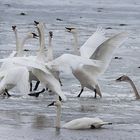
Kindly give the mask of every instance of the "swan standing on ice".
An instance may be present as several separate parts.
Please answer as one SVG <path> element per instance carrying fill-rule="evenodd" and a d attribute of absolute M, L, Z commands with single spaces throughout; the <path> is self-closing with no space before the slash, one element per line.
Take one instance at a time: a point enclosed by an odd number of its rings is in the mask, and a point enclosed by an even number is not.
<path fill-rule="evenodd" d="M 0 94 L 4 94 L 7 93 L 5 94 L 9 96 L 11 95 L 7 92 L 11 89 L 16 86 L 17 86 L 17 87 L 22 94 L 28 94 L 29 92 L 28 88 L 29 88 L 28 82 L 29 80 L 29 74 L 28 70 L 24 67 L 22 67 L 12 63 L 11 61 L 7 61 L 5 62 L 1 65 L 0 72 L 0 80 L 1 78 L 0 85 Z M 22 42 L 20 45 L 18 38 L 16 26 L 12 26 L 13 29 L 15 33 L 16 39 L 16 52 L 12 52 L 9 57 L 9 59 L 11 59 L 17 55 L 19 55 L 20 56 L 23 54 L 19 53 L 21 54 L 17 53 L 22 51 L 19 51 L 24 45 L 26 41 L 27 40 L 31 38 L 35 38 L 38 36 L 34 33 L 28 33 L 22 41 Z"/>
<path fill-rule="evenodd" d="M 71 129 L 79 130 L 77 129 L 92 129 L 99 128 L 104 125 L 109 125 L 113 123 L 105 122 L 99 118 L 91 118 L 85 117 L 76 119 L 66 123 L 61 127 L 60 123 L 61 119 L 61 103 L 58 99 L 57 101 L 55 101 L 48 105 L 49 106 L 56 106 L 57 108 L 56 123 L 56 128 L 60 128 Z"/>
<path fill-rule="evenodd" d="M 25 67 L 28 71 L 32 71 L 32 72 L 37 78 L 42 83 L 40 84 L 44 87 L 48 87 L 52 92 L 58 94 L 56 95 L 60 96 L 63 101 L 66 101 L 67 99 L 62 90 L 61 89 L 60 83 L 59 82 L 48 69 L 46 69 L 45 63 L 41 62 L 37 60 L 31 59 L 31 57 L 14 57 L 11 59 L 12 58 L 0 59 L 0 62 L 7 62 L 11 61 L 10 62 L 23 67 L 24 69 Z"/>
<path fill-rule="evenodd" d="M 47 54 L 45 54 L 45 47 L 46 49 L 45 44 L 45 35 L 44 30 L 45 26 L 44 28 L 44 23 L 35 21 L 34 22 L 37 28 L 39 36 L 40 48 L 40 54 L 37 59 L 41 60 L 42 58 L 42 61 L 47 62 L 52 61 L 54 59 L 53 52 L 52 40 L 53 36 L 53 32 L 51 30 L 49 33 L 49 39 L 48 43 Z M 62 85 L 61 81 L 59 77 L 59 71 L 52 71 L 54 70 L 51 71 L 54 76 L 58 81 L 59 79 L 60 84 Z M 35 87 L 34 90 L 36 90 L 39 84 L 39 82 L 38 82 Z M 31 95 L 33 96 L 35 95 L 36 97 L 36 93 Z M 39 94 L 38 95 L 39 97 Z"/>
<path fill-rule="evenodd" d="M 101 98 L 102 96 L 97 79 L 100 75 L 104 73 L 108 66 L 111 60 L 113 54 L 116 48 L 118 48 L 128 37 L 128 33 L 124 32 L 117 34 L 103 42 L 100 46 L 97 47 L 95 51 L 92 55 L 91 58 L 93 59 L 88 59 L 84 57 L 70 54 L 64 54 L 61 56 L 52 61 L 47 63 L 46 65 L 51 69 L 60 69 L 60 71 L 66 71 L 66 66 L 69 66 L 73 74 L 79 81 L 81 85 L 81 90 L 78 96 L 79 98 L 82 93 L 85 87 L 94 91 L 95 93 L 95 99 L 97 93 Z M 95 64 L 87 63 L 92 61 L 96 62 L 96 66 Z"/>
<path fill-rule="evenodd" d="M 122 76 L 116 79 L 116 82 L 123 82 L 121 81 L 127 82 L 132 86 L 136 99 L 140 99 L 140 96 L 138 92 L 134 83 L 133 82 L 130 78 L 131 77 L 129 77 L 125 75 Z"/>

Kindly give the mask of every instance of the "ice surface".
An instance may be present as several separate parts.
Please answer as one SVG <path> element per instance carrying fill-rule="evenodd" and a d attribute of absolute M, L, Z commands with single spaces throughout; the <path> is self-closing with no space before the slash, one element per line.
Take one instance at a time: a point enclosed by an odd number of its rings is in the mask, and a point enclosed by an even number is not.
<path fill-rule="evenodd" d="M 16 89 L 10 92 L 14 96 L 11 98 L 4 98 L 0 97 L 0 140 L 49 140 L 53 139 L 60 140 L 117 140 L 139 140 L 140 134 L 140 108 L 139 110 L 140 101 L 135 100 L 133 91 L 128 83 L 116 83 L 114 80 L 123 74 L 126 74 L 132 78 L 138 89 L 140 91 L 139 84 L 140 86 L 140 71 L 139 67 L 140 53 L 140 21 L 139 17 L 140 9 L 140 0 L 85 0 L 87 1 L 79 0 L 34 0 L 0 0 L 0 58 L 4 58 L 8 56 L 13 49 L 15 49 L 15 39 L 11 27 L 13 25 L 17 25 L 18 31 L 21 39 L 25 36 L 27 32 L 32 31 L 37 32 L 33 24 L 34 20 L 46 22 L 45 34 L 46 38 L 46 46 L 48 39 L 48 33 L 50 30 L 54 32 L 53 42 L 55 57 L 56 57 L 64 53 L 72 53 L 73 38 L 70 33 L 65 32 L 65 26 L 75 27 L 78 29 L 79 45 L 82 45 L 91 34 L 96 30 L 97 26 L 101 26 L 106 29 L 106 36 L 110 37 L 110 36 L 123 31 L 127 31 L 130 35 L 129 39 L 117 50 L 106 72 L 100 77 L 99 81 L 103 95 L 103 98 L 94 99 L 94 93 L 86 88 L 80 99 L 76 97 L 80 91 L 79 82 L 71 76 L 73 75 L 62 75 L 63 89 L 68 97 L 68 102 L 62 104 L 62 124 L 73 119 L 86 116 L 91 117 L 99 117 L 114 124 L 111 126 L 104 126 L 103 129 L 97 130 L 75 131 L 62 129 L 59 131 L 54 128 L 55 117 L 56 113 L 54 107 L 48 108 L 47 106 L 54 98 L 54 96 L 46 92 L 38 98 L 26 97 L 21 97 Z M 35 55 L 39 45 L 38 40 L 31 40 L 25 47 L 25 49 L 33 50 L 26 53 Z M 114 59 L 115 56 L 122 59 Z M 22 11 L 26 15 L 21 15 Z"/>

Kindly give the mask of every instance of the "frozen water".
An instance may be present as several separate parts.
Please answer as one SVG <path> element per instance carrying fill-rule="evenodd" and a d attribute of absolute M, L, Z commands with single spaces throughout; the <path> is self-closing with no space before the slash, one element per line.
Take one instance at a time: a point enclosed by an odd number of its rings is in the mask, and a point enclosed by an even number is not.
<path fill-rule="evenodd" d="M 63 89 L 68 97 L 68 102 L 63 103 L 62 112 L 62 124 L 73 119 L 86 116 L 93 117 L 97 116 L 114 124 L 111 126 L 104 126 L 103 129 L 95 130 L 75 131 L 62 129 L 58 131 L 54 127 L 55 117 L 56 113 L 54 107 L 48 108 L 47 106 L 54 98 L 54 96 L 46 92 L 38 98 L 26 97 L 21 97 L 17 90 L 15 89 L 10 93 L 14 96 L 10 98 L 0 98 L 0 140 L 48 140 L 54 139 L 65 140 L 120 140 L 139 140 L 140 134 L 140 108 L 139 110 L 140 101 L 135 100 L 133 92 L 128 83 L 116 83 L 114 80 L 123 74 L 129 75 L 134 81 L 139 91 L 140 91 L 139 85 L 140 71 L 139 67 L 140 53 L 139 45 L 140 43 L 140 22 L 139 18 L 140 8 L 140 0 L 93 0 L 88 0 L 84 1 L 80 0 L 42 0 L 38 1 L 32 0 L 3 0 L 5 1 L 0 0 L 0 58 L 4 58 L 8 56 L 11 51 L 15 49 L 15 40 L 14 35 L 11 29 L 11 25 L 17 25 L 20 37 L 23 38 L 28 31 L 36 31 L 33 22 L 34 20 L 46 22 L 46 44 L 47 46 L 48 33 L 50 30 L 54 32 L 53 44 L 54 48 L 55 56 L 56 57 L 64 53 L 73 53 L 72 44 L 73 39 L 71 34 L 65 32 L 65 26 L 72 26 L 78 28 L 79 34 L 79 45 L 82 45 L 89 36 L 96 30 L 97 26 L 101 26 L 106 29 L 106 37 L 122 31 L 127 31 L 130 35 L 129 39 L 116 51 L 109 67 L 105 74 L 100 77 L 99 81 L 103 95 L 103 99 L 94 99 L 94 93 L 86 89 L 81 98 L 76 98 L 80 90 L 78 81 L 71 76 L 66 75 L 62 75 Z M 35 54 L 39 44 L 37 40 L 31 40 L 25 47 L 26 49 L 33 50 L 27 53 Z M 114 56 L 122 58 L 123 59 L 114 59 Z M 21 13 L 25 13 L 25 15 L 21 15 Z"/>

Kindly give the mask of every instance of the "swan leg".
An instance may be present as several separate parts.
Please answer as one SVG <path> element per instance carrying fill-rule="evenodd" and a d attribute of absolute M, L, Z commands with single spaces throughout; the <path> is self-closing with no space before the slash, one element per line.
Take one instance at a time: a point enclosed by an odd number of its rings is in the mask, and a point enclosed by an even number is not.
<path fill-rule="evenodd" d="M 32 90 L 32 82 L 30 82 L 30 93 Z"/>
<path fill-rule="evenodd" d="M 94 89 L 95 94 L 94 98 L 97 98 L 97 91 L 98 90 Z"/>
<path fill-rule="evenodd" d="M 100 97 L 101 99 L 102 97 L 102 96 L 100 88 L 98 84 L 95 86 L 96 90 L 96 95 L 97 93 Z"/>
<path fill-rule="evenodd" d="M 27 95 L 32 96 L 39 97 L 40 93 L 44 92 L 45 90 L 45 89 L 44 87 L 41 91 L 33 93 L 30 93 Z"/>
<path fill-rule="evenodd" d="M 40 81 L 37 81 L 35 86 L 33 90 L 35 91 L 35 89 L 36 91 L 40 83 Z"/>
<path fill-rule="evenodd" d="M 81 90 L 77 97 L 80 97 L 84 89 L 85 88 L 81 88 Z"/>
<path fill-rule="evenodd" d="M 4 94 L 8 96 L 6 97 L 8 97 L 12 96 L 9 94 L 7 89 L 5 89 L 5 93 Z"/>
<path fill-rule="evenodd" d="M 62 87 L 63 85 L 61 81 L 59 77 L 59 82 Z"/>

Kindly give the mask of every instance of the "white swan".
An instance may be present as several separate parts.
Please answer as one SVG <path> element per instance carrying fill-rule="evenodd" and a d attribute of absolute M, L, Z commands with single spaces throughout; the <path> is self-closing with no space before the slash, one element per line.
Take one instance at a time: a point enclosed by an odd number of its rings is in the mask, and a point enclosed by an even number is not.
<path fill-rule="evenodd" d="M 45 40 L 44 27 L 45 29 L 44 25 L 45 27 L 44 23 L 35 21 L 34 22 L 37 28 L 39 36 L 40 48 L 39 54 L 37 58 L 38 59 L 41 61 L 48 62 L 53 60 L 54 59 L 53 52 L 52 40 L 53 36 L 53 32 L 50 31 L 49 34 L 49 39 L 48 46 L 47 50 L 48 50 L 46 55 L 45 53 L 45 47 L 46 49 L 45 44 Z M 54 71 L 52 70 L 51 72 L 54 76 L 60 83 L 62 85 L 61 81 L 59 77 L 59 71 Z M 36 84 L 35 89 L 37 89 L 38 84 L 37 86 Z"/>
<path fill-rule="evenodd" d="M 31 32 L 27 33 L 27 34 L 20 42 L 18 35 L 16 26 L 12 26 L 13 31 L 14 31 L 16 42 L 16 51 L 12 51 L 14 52 L 9 56 L 14 56 L 12 57 L 17 56 L 23 56 L 23 48 L 27 40 L 34 38 L 36 39 L 38 36 L 39 35 L 35 35 L 37 34 Z M 12 55 L 13 54 L 15 55 Z"/>
<path fill-rule="evenodd" d="M 78 96 L 79 98 L 84 89 L 84 87 L 88 87 L 87 88 L 92 90 L 95 91 L 95 98 L 96 96 L 96 92 L 101 98 L 102 96 L 98 83 L 97 79 L 107 68 L 111 60 L 113 53 L 117 47 L 118 48 L 128 37 L 128 35 L 126 32 L 122 32 L 108 39 L 104 42 L 98 47 L 97 48 L 94 53 L 91 57 L 94 58 L 98 59 L 94 61 L 98 62 L 96 64 L 100 62 L 100 65 L 97 65 L 89 63 L 90 62 L 94 60 L 92 59 L 88 59 L 81 56 L 78 56 L 70 54 L 65 54 L 46 64 L 50 69 L 54 69 L 58 70 L 63 71 L 65 72 L 66 70 L 65 66 L 69 66 L 73 74 L 79 81 L 81 85 L 81 90 Z"/>
<path fill-rule="evenodd" d="M 9 59 L 10 58 L 17 56 L 23 56 L 23 48 L 25 44 L 28 39 L 37 38 L 38 36 L 34 33 L 30 32 L 26 34 L 26 36 L 21 40 L 21 44 L 18 37 L 17 30 L 16 26 L 12 26 L 12 28 L 15 34 L 16 42 L 16 51 L 14 51 L 9 55 Z M 0 71 L 2 71 L 12 67 L 14 67 L 14 65 L 13 64 L 9 62 L 10 63 L 3 63 L 0 68 Z"/>
<path fill-rule="evenodd" d="M 106 40 L 108 39 L 105 36 L 105 31 L 100 27 L 97 28 L 96 32 L 93 33 L 81 47 L 79 49 L 78 42 L 78 35 L 77 35 L 78 33 L 76 28 L 71 28 L 65 27 L 67 32 L 73 33 L 72 34 L 74 39 L 74 50 L 75 54 L 80 55 L 83 57 L 90 58 L 98 46 L 99 46 Z"/>
<path fill-rule="evenodd" d="M 122 81 L 130 83 L 131 87 L 132 86 L 136 99 L 140 99 L 140 96 L 135 85 L 131 79 L 129 79 L 131 78 L 126 75 L 122 75 L 122 76 L 116 79 L 116 82 L 122 82 Z"/>
<path fill-rule="evenodd" d="M 57 101 L 55 101 L 48 105 L 49 106 L 56 106 L 57 108 L 56 123 L 56 128 L 60 128 L 71 129 L 79 130 L 80 129 L 92 129 L 99 128 L 104 125 L 109 125 L 113 123 L 105 122 L 99 118 L 95 117 L 97 118 L 90 118 L 86 117 L 75 119 L 71 121 L 66 123 L 61 127 L 60 123 L 61 119 L 61 103 L 58 99 Z"/>
<path fill-rule="evenodd" d="M 11 89 L 16 86 L 19 90 L 21 94 L 22 92 L 22 95 L 27 95 L 29 92 L 29 73 L 27 68 L 19 66 L 17 66 L 10 68 L 10 66 L 7 70 L 3 71 L 0 72 L 0 76 L 2 80 L 0 82 L 0 94 L 2 94 L 7 93 L 5 94 L 9 96 L 11 95 L 7 92 Z"/>
<path fill-rule="evenodd" d="M 47 68 L 46 70 L 45 63 L 41 62 L 37 60 L 31 59 L 31 57 L 13 57 L 12 59 L 10 58 L 0 59 L 0 62 L 7 62 L 7 61 L 12 63 L 16 65 L 22 66 L 28 69 L 28 71 L 32 71 L 32 72 L 39 80 L 43 86 L 44 87 L 48 87 L 51 91 L 55 93 L 61 97 L 63 101 L 66 101 L 67 99 L 63 92 L 62 93 L 61 87 L 59 82 L 52 74 Z"/>
<path fill-rule="evenodd" d="M 4 62 L 1 66 L 0 71 L 0 80 L 1 78 L 0 87 L 0 92 L 1 94 L 5 92 L 9 97 L 11 95 L 8 92 L 8 90 L 12 89 L 13 87 L 17 86 L 17 87 L 22 94 L 28 94 L 29 92 L 29 82 L 28 84 L 29 80 L 29 74 L 28 70 L 24 67 L 18 66 L 9 61 Z M 26 41 L 31 38 L 35 38 L 38 36 L 34 33 L 28 33 L 22 41 L 21 45 L 18 38 L 16 26 L 12 26 L 13 30 L 15 34 L 16 40 L 16 51 L 14 51 L 10 54 L 9 59 L 11 59 L 16 56 L 18 55 L 21 56 L 22 54 L 21 55 L 21 50 L 23 47 Z M 20 51 L 20 55 L 19 53 Z"/>

